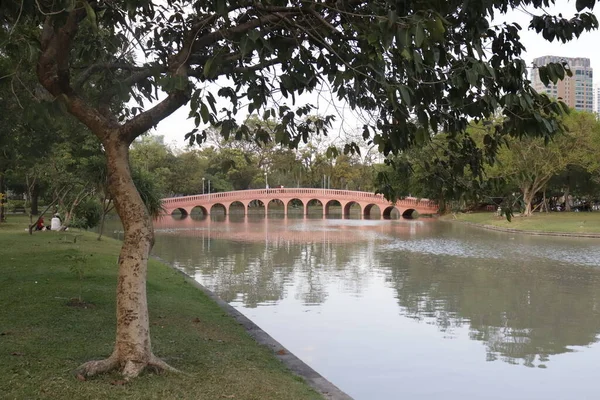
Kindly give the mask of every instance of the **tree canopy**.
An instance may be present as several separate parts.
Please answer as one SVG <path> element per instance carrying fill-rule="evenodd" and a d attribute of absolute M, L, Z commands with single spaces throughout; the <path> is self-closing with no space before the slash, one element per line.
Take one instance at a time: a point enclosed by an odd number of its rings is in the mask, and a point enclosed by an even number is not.
<path fill-rule="evenodd" d="M 592 113 L 572 111 L 560 119 L 568 131 L 556 134 L 546 143 L 543 138 L 526 136 L 520 138 L 507 136 L 499 148 L 495 158 L 484 162 L 481 176 L 473 175 L 468 160 L 449 162 L 452 158 L 459 160 L 460 155 L 444 135 L 437 135 L 424 146 L 406 151 L 388 161 L 388 165 L 380 167 L 377 180 L 380 189 L 394 198 L 404 197 L 410 194 L 437 200 L 442 210 L 451 202 L 454 209 L 476 208 L 481 204 L 503 205 L 508 217 L 519 209 L 511 204 L 522 205 L 523 215 L 528 216 L 533 212 L 534 200 L 544 198 L 546 190 L 550 189 L 550 197 L 569 197 L 572 188 L 572 194 L 592 200 L 598 199 L 597 184 L 600 180 L 597 155 L 600 150 L 600 123 Z M 476 143 L 475 151 L 482 151 L 486 134 L 493 126 L 492 121 L 471 125 L 467 131 Z M 569 209 L 569 201 L 565 201 L 565 208 Z M 541 206 L 545 201 L 535 201 Z"/>

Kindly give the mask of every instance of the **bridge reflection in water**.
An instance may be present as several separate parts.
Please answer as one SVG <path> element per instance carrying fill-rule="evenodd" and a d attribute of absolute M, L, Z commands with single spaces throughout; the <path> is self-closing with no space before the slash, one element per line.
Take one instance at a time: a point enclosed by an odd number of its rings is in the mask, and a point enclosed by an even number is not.
<path fill-rule="evenodd" d="M 418 231 L 424 233 L 433 220 L 429 219 L 423 219 L 410 223 L 382 224 L 374 222 L 371 226 L 363 221 L 355 221 L 361 225 L 354 224 L 347 220 L 337 225 L 335 219 L 329 220 L 329 225 L 310 225 L 310 229 L 303 229 L 302 220 L 297 218 L 267 218 L 260 216 L 242 216 L 237 215 L 194 218 L 187 217 L 183 218 L 167 216 L 160 217 L 154 221 L 154 227 L 161 235 L 175 234 L 179 236 L 249 242 L 286 243 L 324 243 L 328 244 L 345 243 L 353 243 L 367 240 L 365 233 L 369 232 L 373 235 L 385 236 L 389 239 L 397 235 L 408 236 L 414 235 Z M 270 225 L 276 229 L 270 230 Z"/>
<path fill-rule="evenodd" d="M 368 192 L 328 189 L 304 188 L 279 188 L 275 189 L 244 190 L 198 195 L 177 197 L 162 199 L 166 214 L 179 213 L 184 216 L 195 213 L 206 215 L 219 214 L 229 215 L 235 209 L 244 214 L 250 214 L 253 210 L 264 208 L 263 214 L 267 214 L 273 208 L 280 208 L 284 216 L 297 212 L 302 215 L 308 215 L 310 206 L 317 207 L 323 216 L 330 215 L 333 207 L 339 206 L 342 215 L 349 215 L 353 208 L 358 210 L 359 215 L 368 217 L 374 214 L 387 218 L 392 218 L 395 214 L 411 220 L 415 212 L 422 214 L 436 214 L 438 209 L 436 202 L 426 199 L 420 199 L 409 197 L 393 202 L 386 200 L 382 195 Z"/>

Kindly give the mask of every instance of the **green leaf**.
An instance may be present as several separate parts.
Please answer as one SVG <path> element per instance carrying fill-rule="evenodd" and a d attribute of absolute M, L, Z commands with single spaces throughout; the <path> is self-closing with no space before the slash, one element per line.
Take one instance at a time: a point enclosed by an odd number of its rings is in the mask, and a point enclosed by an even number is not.
<path fill-rule="evenodd" d="M 250 40 L 248 36 L 242 36 L 240 40 L 240 48 L 241 54 L 242 56 L 246 56 L 252 49 L 252 45 L 250 44 Z"/>
<path fill-rule="evenodd" d="M 476 86 L 477 82 L 477 77 L 478 79 L 477 73 L 473 70 L 475 69 L 467 69 L 466 72 L 466 76 L 467 80 L 471 86 Z"/>
<path fill-rule="evenodd" d="M 260 32 L 256 30 L 252 30 L 247 33 L 248 38 L 249 38 L 251 41 L 256 42 L 261 36 Z"/>
<path fill-rule="evenodd" d="M 591 10 L 592 10 L 595 4 L 595 1 L 593 0 L 576 0 L 576 8 L 577 12 L 581 12 L 583 9 L 588 8 Z"/>
<path fill-rule="evenodd" d="M 213 66 L 215 59 L 215 57 L 213 57 L 206 61 L 206 63 L 204 65 L 203 73 L 206 78 L 212 78 L 215 72 Z"/>
<path fill-rule="evenodd" d="M 403 27 L 397 30 L 396 35 L 396 40 L 398 44 L 398 47 L 402 48 L 407 46 L 409 41 L 409 37 L 410 33 L 408 29 L 407 29 Z"/>
<path fill-rule="evenodd" d="M 409 61 L 413 60 L 412 59 L 412 56 L 409 50 L 405 48 L 406 49 L 403 49 L 401 53 L 402 57 Z"/>
<path fill-rule="evenodd" d="M 411 95 L 410 90 L 407 86 L 403 85 L 402 84 L 399 88 L 400 95 L 402 100 L 405 104 L 407 107 L 411 107 Z"/>
<path fill-rule="evenodd" d="M 538 71 L 539 77 L 542 83 L 546 86 L 548 86 L 550 82 L 550 80 L 548 76 L 548 72 L 546 67 L 542 66 L 543 67 L 538 67 Z"/>
<path fill-rule="evenodd" d="M 420 48 L 422 45 L 424 41 L 425 37 L 425 32 L 424 27 L 420 24 L 418 24 L 415 28 L 415 46 Z"/>
<path fill-rule="evenodd" d="M 326 157 L 332 159 L 333 159 L 339 156 L 339 150 L 334 146 L 329 146 L 326 151 Z"/>
<path fill-rule="evenodd" d="M 97 18 L 95 12 L 88 2 L 85 0 L 83 2 L 84 7 L 86 10 L 87 17 L 90 22 L 92 29 L 96 32 L 98 32 Z"/>
<path fill-rule="evenodd" d="M 420 127 L 416 130 L 415 135 L 415 141 L 418 145 L 422 145 L 428 141 L 429 139 L 429 135 L 427 131 L 424 127 Z"/>
<path fill-rule="evenodd" d="M 224 16 L 227 15 L 228 11 L 227 3 L 226 0 L 216 0 L 215 4 L 217 13 L 220 15 Z"/>
<path fill-rule="evenodd" d="M 397 20 L 397 12 L 394 10 L 390 10 L 388 13 L 388 27 L 392 28 L 391 27 L 396 24 Z"/>
<path fill-rule="evenodd" d="M 210 120 L 210 115 L 209 111 L 207 107 L 204 103 L 202 103 L 200 109 L 201 116 L 204 123 L 208 123 Z"/>
<path fill-rule="evenodd" d="M 212 93 L 207 91 L 206 98 L 213 113 L 216 114 L 217 112 L 215 104 L 216 104 L 216 101 Z"/>
<path fill-rule="evenodd" d="M 427 27 L 430 33 L 431 38 L 435 41 L 439 42 L 443 41 L 444 37 L 445 30 L 446 30 L 441 19 L 434 16 L 433 18 L 427 21 Z"/>

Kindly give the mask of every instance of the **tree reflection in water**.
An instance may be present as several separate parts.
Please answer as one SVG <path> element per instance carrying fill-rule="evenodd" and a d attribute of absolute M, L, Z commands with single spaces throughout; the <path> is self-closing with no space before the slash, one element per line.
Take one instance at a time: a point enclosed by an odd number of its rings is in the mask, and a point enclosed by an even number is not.
<path fill-rule="evenodd" d="M 291 286 L 299 299 L 306 305 L 317 305 L 327 302 L 329 285 L 335 284 L 346 292 L 359 296 L 369 284 L 374 273 L 383 274 L 387 283 L 395 289 L 401 315 L 435 325 L 451 337 L 456 328 L 468 326 L 470 339 L 485 343 L 488 361 L 500 360 L 532 367 L 545 367 L 551 355 L 569 352 L 572 346 L 586 346 L 596 342 L 600 327 L 599 308 L 600 270 L 580 265 L 567 265 L 547 259 L 514 253 L 515 244 L 503 248 L 493 239 L 460 238 L 461 233 L 434 222 L 358 221 L 327 221 L 248 219 L 213 221 L 174 220 L 165 218 L 155 224 L 158 234 L 154 252 L 200 280 L 227 302 L 241 302 L 246 307 L 274 304 L 284 299 Z M 453 246 L 479 246 L 476 256 L 447 250 L 448 238 L 458 236 Z M 503 254 L 490 257 L 484 256 L 500 249 Z M 417 247 L 424 244 L 432 248 L 429 252 Z"/>

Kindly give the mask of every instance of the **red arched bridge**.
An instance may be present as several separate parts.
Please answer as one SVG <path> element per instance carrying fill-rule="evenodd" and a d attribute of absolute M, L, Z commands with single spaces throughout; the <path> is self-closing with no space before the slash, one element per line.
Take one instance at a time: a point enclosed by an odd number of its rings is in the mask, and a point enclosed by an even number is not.
<path fill-rule="evenodd" d="M 306 215 L 308 211 L 308 205 L 320 204 L 324 216 L 329 215 L 331 206 L 340 206 L 343 215 L 349 215 L 352 208 L 360 207 L 360 214 L 367 217 L 378 209 L 381 216 L 389 219 L 394 211 L 405 218 L 411 218 L 415 210 L 420 214 L 434 214 L 438 211 L 437 203 L 426 199 L 406 198 L 392 203 L 388 201 L 381 195 L 368 192 L 328 189 L 306 188 L 275 188 L 271 189 L 245 190 L 168 198 L 163 199 L 163 206 L 167 214 L 172 214 L 178 211 L 184 216 L 198 211 L 205 215 L 220 213 L 230 214 L 233 208 L 237 210 L 243 209 L 245 215 L 250 209 L 262 203 L 266 214 L 272 206 L 282 209 L 285 216 L 291 208 Z"/>

